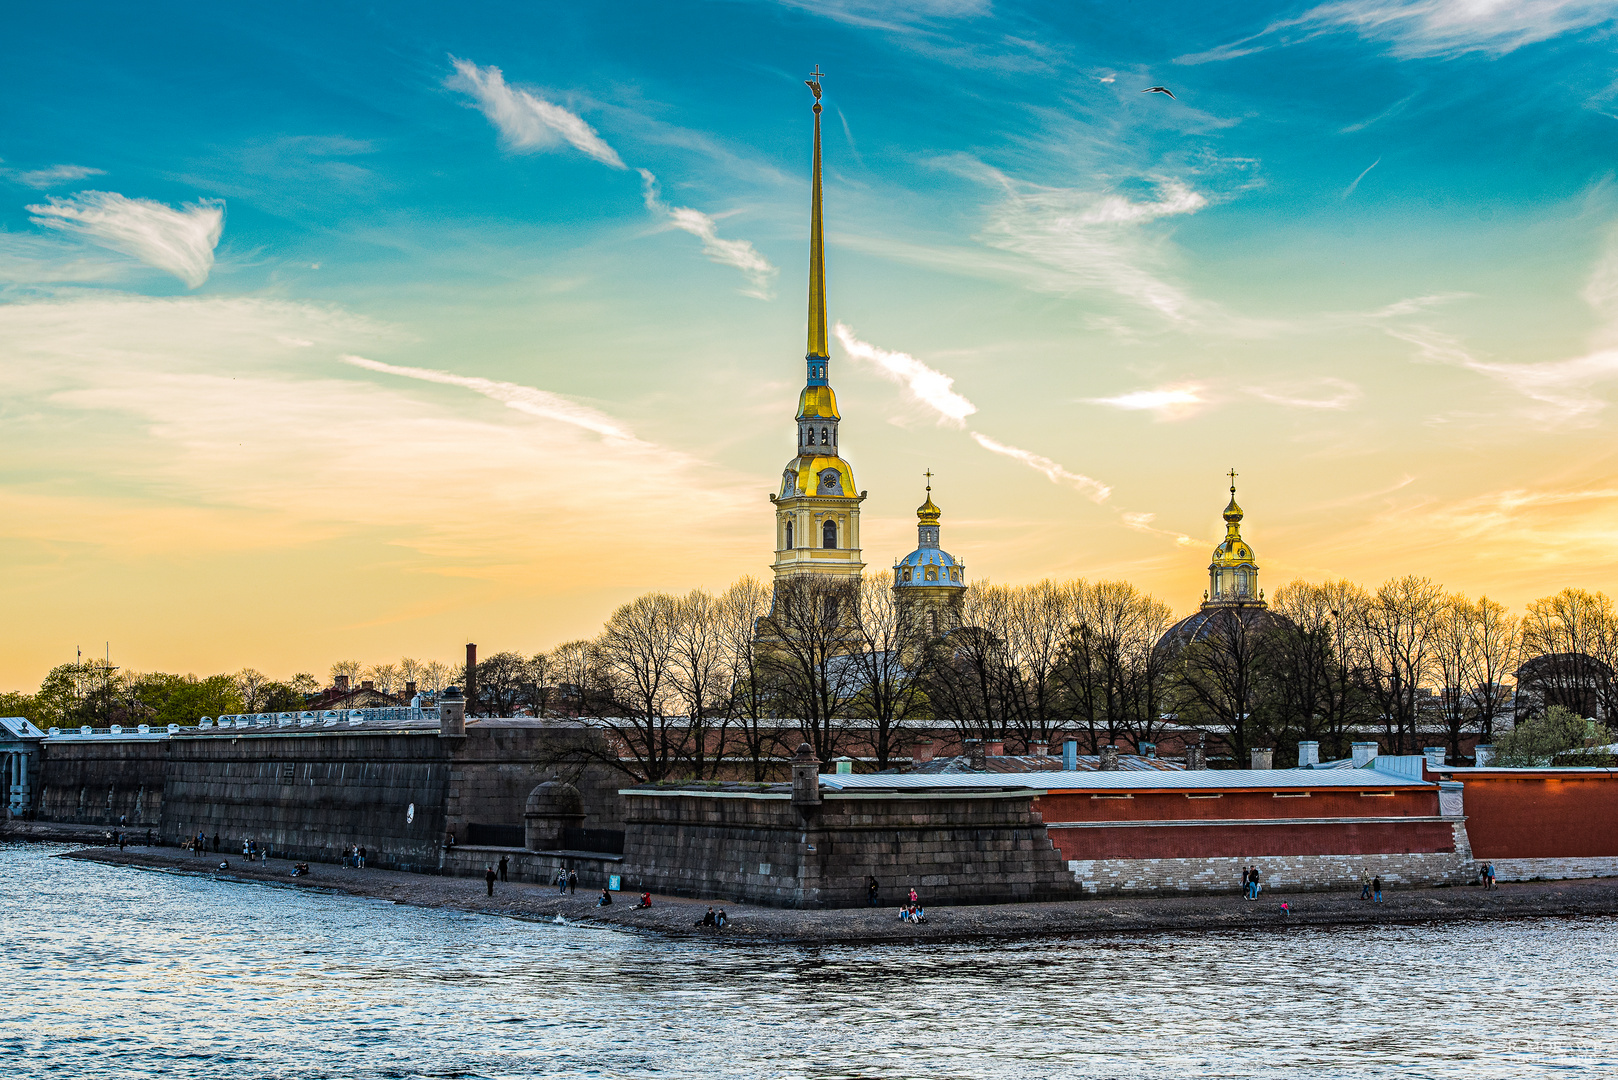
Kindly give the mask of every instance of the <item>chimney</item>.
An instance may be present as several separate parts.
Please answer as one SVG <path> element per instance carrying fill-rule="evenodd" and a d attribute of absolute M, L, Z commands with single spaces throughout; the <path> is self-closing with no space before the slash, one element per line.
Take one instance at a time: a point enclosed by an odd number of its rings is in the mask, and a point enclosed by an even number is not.
<path fill-rule="evenodd" d="M 1479 744 L 1474 747 L 1475 761 L 1475 766 L 1480 768 L 1492 766 L 1495 755 L 1495 746 L 1491 744 Z"/>
<path fill-rule="evenodd" d="M 1425 764 L 1427 768 L 1435 770 L 1444 768 L 1446 760 L 1446 747 L 1440 746 L 1423 747 L 1423 753 L 1426 760 Z"/>
<path fill-rule="evenodd" d="M 469 708 L 475 709 L 477 698 L 476 675 L 475 671 L 477 664 L 477 648 L 475 643 L 467 643 L 466 649 L 465 699 Z"/>
<path fill-rule="evenodd" d="M 1149 758 L 1154 758 L 1157 756 L 1156 751 L 1156 744 L 1151 742 L 1140 742 L 1136 748 L 1136 752 L 1142 756 Z"/>
<path fill-rule="evenodd" d="M 1099 771 L 1119 771 L 1119 748 L 1115 745 L 1101 746 Z"/>
<path fill-rule="evenodd" d="M 460 738 L 465 736 L 465 701 L 458 686 L 451 686 L 445 689 L 438 702 L 439 714 L 440 737 Z"/>
<path fill-rule="evenodd" d="M 792 804 L 802 810 L 817 807 L 823 802 L 819 788 L 819 761 L 815 758 L 813 750 L 808 742 L 800 743 L 792 763 Z"/>
<path fill-rule="evenodd" d="M 1352 763 L 1354 768 L 1361 768 L 1369 766 L 1377 756 L 1379 745 L 1376 741 L 1352 742 Z"/>
<path fill-rule="evenodd" d="M 984 744 L 982 740 L 965 740 L 965 747 L 969 761 L 969 768 L 976 771 L 986 771 Z"/>
<path fill-rule="evenodd" d="M 1256 770 L 1271 770 L 1273 763 L 1273 748 L 1250 748 L 1251 769 Z"/>
<path fill-rule="evenodd" d="M 1200 739 L 1195 743 L 1187 743 L 1185 748 L 1186 760 L 1186 767 L 1188 771 L 1203 771 L 1207 769 L 1204 743 Z"/>
<path fill-rule="evenodd" d="M 334 680 L 334 688 L 339 693 L 347 693 L 349 689 L 349 676 L 345 674 L 338 674 Z"/>
<path fill-rule="evenodd" d="M 911 749 L 911 759 L 913 764 L 927 763 L 933 760 L 933 756 L 935 744 L 933 739 L 921 739 L 914 743 Z"/>
<path fill-rule="evenodd" d="M 1004 756 L 1004 744 L 1003 740 L 987 742 L 985 750 L 987 756 L 999 757 Z"/>
<path fill-rule="evenodd" d="M 1027 745 L 1027 755 L 1043 757 L 1048 755 L 1049 751 L 1048 743 L 1041 741 L 1030 741 Z"/>
<path fill-rule="evenodd" d="M 852 758 L 845 756 L 840 756 L 834 760 L 835 766 L 835 774 L 842 775 L 852 774 L 854 762 Z"/>
<path fill-rule="evenodd" d="M 1301 741 L 1298 745 L 1298 767 L 1305 768 L 1319 764 L 1319 741 Z"/>
<path fill-rule="evenodd" d="M 405 684 L 404 696 L 407 700 L 415 697 L 417 690 L 417 685 L 415 681 L 411 680 L 407 680 Z"/>
<path fill-rule="evenodd" d="M 374 690 L 374 680 L 362 680 L 361 685 L 361 689 L 366 690 Z"/>
<path fill-rule="evenodd" d="M 1065 740 L 1062 745 L 1062 771 L 1077 771 L 1078 744 L 1076 740 Z"/>

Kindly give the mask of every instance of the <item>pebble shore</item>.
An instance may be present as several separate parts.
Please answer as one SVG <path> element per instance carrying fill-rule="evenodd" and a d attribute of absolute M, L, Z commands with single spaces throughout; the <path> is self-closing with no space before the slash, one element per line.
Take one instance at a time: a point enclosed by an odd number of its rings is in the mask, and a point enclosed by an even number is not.
<path fill-rule="evenodd" d="M 458 878 L 313 864 L 310 876 L 291 878 L 292 862 L 276 859 L 251 864 L 234 854 L 190 856 L 173 848 L 131 847 L 121 852 L 116 847 L 93 847 L 64 853 L 62 857 L 160 871 L 186 873 L 282 887 L 326 890 L 414 905 L 541 921 L 565 920 L 675 937 L 706 937 L 734 943 L 887 943 L 1220 930 L 1285 929 L 1290 927 L 1381 925 L 1524 918 L 1618 915 L 1618 878 L 1504 884 L 1489 893 L 1477 887 L 1389 890 L 1382 905 L 1359 900 L 1358 893 L 1266 893 L 1254 903 L 1238 895 L 1092 899 L 1063 902 L 927 908 L 928 923 L 916 926 L 897 919 L 899 882 L 889 889 L 891 902 L 875 909 L 795 910 L 740 904 L 723 898 L 697 899 L 654 896 L 651 909 L 635 909 L 638 895 L 618 892 L 611 907 L 598 907 L 599 886 L 562 897 L 552 886 L 497 882 L 491 899 L 481 878 Z M 731 925 L 721 932 L 695 925 L 710 905 L 726 909 Z M 1291 906 L 1290 916 L 1280 913 L 1283 900 Z"/>

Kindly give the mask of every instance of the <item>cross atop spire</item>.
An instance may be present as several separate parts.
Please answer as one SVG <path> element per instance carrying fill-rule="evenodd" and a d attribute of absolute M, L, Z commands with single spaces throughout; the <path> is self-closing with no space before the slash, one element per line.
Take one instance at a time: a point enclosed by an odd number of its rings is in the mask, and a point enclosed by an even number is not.
<path fill-rule="evenodd" d="M 934 474 L 928 469 L 923 473 L 927 480 L 926 490 L 930 494 L 931 487 L 930 482 Z"/>
<path fill-rule="evenodd" d="M 1230 490 L 1233 495 L 1235 492 L 1235 480 L 1238 475 L 1237 471 L 1233 468 L 1229 470 L 1228 475 L 1231 481 L 1231 485 Z"/>

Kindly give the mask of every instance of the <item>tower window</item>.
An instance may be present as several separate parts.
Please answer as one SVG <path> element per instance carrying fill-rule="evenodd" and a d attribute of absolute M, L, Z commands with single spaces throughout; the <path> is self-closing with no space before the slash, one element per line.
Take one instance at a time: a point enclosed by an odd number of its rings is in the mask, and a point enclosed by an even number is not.
<path fill-rule="evenodd" d="M 825 426 L 820 429 L 820 445 L 829 445 L 829 435 L 828 430 Z"/>
<path fill-rule="evenodd" d="M 907 567 L 902 572 L 902 580 L 909 583 L 912 579 L 912 573 L 911 569 Z"/>
<path fill-rule="evenodd" d="M 789 519 L 785 525 L 785 547 L 789 549 L 794 547 L 794 523 Z"/>
<path fill-rule="evenodd" d="M 836 521 L 829 519 L 824 522 L 822 530 L 823 536 L 823 547 L 827 549 L 833 549 L 837 547 L 837 532 Z"/>
<path fill-rule="evenodd" d="M 928 565 L 925 570 L 925 579 L 928 581 L 934 581 L 938 580 L 937 566 Z"/>

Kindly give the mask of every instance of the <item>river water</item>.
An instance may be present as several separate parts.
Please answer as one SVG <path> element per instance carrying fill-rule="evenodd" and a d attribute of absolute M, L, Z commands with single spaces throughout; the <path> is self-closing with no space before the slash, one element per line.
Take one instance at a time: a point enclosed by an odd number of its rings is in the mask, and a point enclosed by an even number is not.
<path fill-rule="evenodd" d="M 1618 1076 L 1612 1029 L 1618 1018 L 1618 920 L 1604 919 L 914 946 L 730 947 L 644 938 L 624 932 L 403 907 L 375 900 L 60 860 L 46 845 L 0 846 L 0 1077 L 374 1078 L 567 1076 L 693 1078 L 1361 1077 Z"/>

